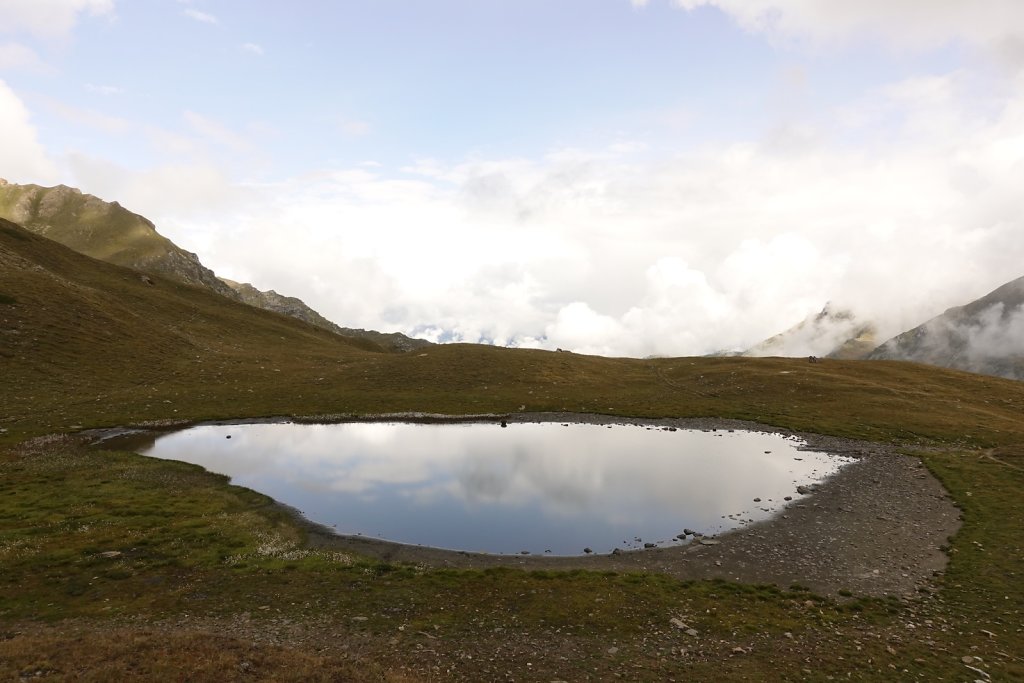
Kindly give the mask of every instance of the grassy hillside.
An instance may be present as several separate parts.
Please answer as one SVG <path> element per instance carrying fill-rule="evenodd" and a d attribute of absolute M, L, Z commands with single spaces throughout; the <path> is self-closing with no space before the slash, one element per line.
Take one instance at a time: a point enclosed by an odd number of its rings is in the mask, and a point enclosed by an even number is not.
<path fill-rule="evenodd" d="M 0 179 L 0 217 L 18 224 L 87 256 L 187 284 L 202 286 L 223 296 L 263 309 L 281 313 L 345 336 L 367 339 L 387 350 L 404 351 L 430 345 L 426 340 L 411 339 L 399 333 L 384 333 L 341 327 L 323 317 L 299 299 L 280 295 L 272 290 L 264 292 L 246 283 L 237 283 L 219 278 L 201 263 L 197 255 L 181 248 L 159 233 L 150 220 L 126 209 L 116 202 L 108 202 L 67 186 L 46 187 L 12 184 Z"/>
<path fill-rule="evenodd" d="M 0 601 L 0 677 L 51 675 L 57 679 L 108 680 L 133 675 L 211 680 L 332 680 L 507 679 L 776 680 L 974 680 L 973 666 L 1002 681 L 1023 677 L 1024 516 L 1018 504 L 1024 482 L 1024 383 L 900 362 L 732 358 L 620 359 L 464 345 L 440 346 L 399 356 L 187 286 L 100 263 L 2 221 L 0 228 Z M 193 466 L 83 450 L 73 438 L 46 435 L 89 427 L 154 421 L 298 414 L 317 415 L 417 411 L 454 414 L 515 412 L 522 408 L 638 416 L 713 416 L 742 418 L 795 429 L 892 442 L 921 455 L 964 511 L 964 526 L 950 544 L 951 565 L 932 594 L 913 601 L 852 599 L 839 603 L 810 595 L 798 587 L 753 587 L 720 582 L 681 582 L 658 576 L 588 572 L 458 571 L 389 564 L 307 547 L 302 529 L 266 499 Z M 701 635 L 695 640 L 671 627 L 672 617 L 692 623 Z"/>
<path fill-rule="evenodd" d="M 196 255 L 179 247 L 158 232 L 151 221 L 126 209 L 116 202 L 108 202 L 66 186 L 46 187 L 5 183 L 0 183 L 0 218 L 14 222 L 83 254 L 117 265 L 135 268 L 141 271 L 186 283 L 203 286 L 230 298 L 235 298 L 233 291 L 200 262 Z"/>

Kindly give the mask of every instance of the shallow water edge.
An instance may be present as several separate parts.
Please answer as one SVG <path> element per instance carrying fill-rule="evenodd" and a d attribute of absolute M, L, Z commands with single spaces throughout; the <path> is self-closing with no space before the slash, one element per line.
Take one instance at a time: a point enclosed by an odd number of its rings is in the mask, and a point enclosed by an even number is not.
<path fill-rule="evenodd" d="M 269 417 L 261 420 L 165 421 L 81 433 L 93 443 L 106 437 L 131 433 L 163 432 L 197 424 L 241 424 L 251 422 L 290 421 L 328 424 L 349 421 L 472 421 L 487 420 L 570 422 L 667 426 L 683 429 L 741 429 L 797 436 L 813 449 L 858 459 L 821 483 L 813 494 L 792 502 L 781 516 L 718 537 L 718 546 L 693 545 L 578 557 L 501 556 L 410 546 L 361 537 L 342 537 L 283 505 L 307 533 L 309 545 L 348 551 L 390 562 L 407 562 L 427 567 L 482 568 L 503 566 L 535 570 L 654 571 L 682 579 L 721 578 L 740 582 L 773 584 L 783 587 L 798 583 L 824 595 L 848 589 L 863 595 L 909 595 L 930 586 L 933 576 L 945 567 L 948 558 L 941 548 L 960 526 L 960 513 L 943 487 L 923 466 L 918 458 L 900 454 L 893 445 L 789 430 L 748 421 L 711 418 L 629 418 L 596 414 L 556 413 L 456 416 L 405 413 L 380 415 L 332 415 Z"/>

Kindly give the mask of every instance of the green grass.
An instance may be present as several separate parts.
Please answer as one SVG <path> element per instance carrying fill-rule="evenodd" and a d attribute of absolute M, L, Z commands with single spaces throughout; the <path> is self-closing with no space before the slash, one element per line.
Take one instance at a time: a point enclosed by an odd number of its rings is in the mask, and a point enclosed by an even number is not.
<path fill-rule="evenodd" d="M 145 286 L 133 272 L 92 261 L 0 221 L 0 290 L 13 300 L 0 309 L 0 631 L 52 630 L 0 639 L 0 676 L 14 677 L 44 658 L 56 671 L 71 668 L 72 644 L 84 642 L 115 659 L 96 668 L 126 666 L 135 656 L 103 633 L 114 625 L 135 624 L 139 652 L 151 646 L 146 626 L 202 617 L 215 631 L 248 615 L 242 642 L 288 624 L 351 646 L 366 666 L 346 675 L 376 679 L 437 678 L 571 680 L 614 677 L 687 680 L 974 679 L 960 658 L 975 655 L 995 680 L 1023 679 L 1024 547 L 1024 384 L 905 363 L 719 358 L 633 360 L 456 344 L 397 356 L 164 279 Z M 841 601 L 822 600 L 797 584 L 786 589 L 715 582 L 683 582 L 657 575 L 501 570 L 446 570 L 379 562 L 306 547 L 302 529 L 265 498 L 191 465 L 81 449 L 72 439 L 32 437 L 138 422 L 280 415 L 355 415 L 407 411 L 456 414 L 516 412 L 520 410 L 590 412 L 626 416 L 708 416 L 748 419 L 780 427 L 888 442 L 920 455 L 962 508 L 965 525 L 949 545 L 951 563 L 933 593 L 912 602 L 844 596 Z M 289 646 L 274 655 L 276 677 L 320 661 L 314 636 L 282 638 Z M 195 643 L 175 632 L 165 653 L 168 663 Z M 693 639 L 671 624 L 676 617 L 701 634 Z M 250 657 L 230 642 L 223 650 Z"/>

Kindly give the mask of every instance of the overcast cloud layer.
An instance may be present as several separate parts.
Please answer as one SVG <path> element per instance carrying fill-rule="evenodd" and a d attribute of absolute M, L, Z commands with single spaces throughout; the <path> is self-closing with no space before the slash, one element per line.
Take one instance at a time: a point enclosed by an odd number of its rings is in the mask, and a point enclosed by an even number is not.
<path fill-rule="evenodd" d="M 1024 217 L 1020 186 L 1024 166 L 1024 5 L 1018 2 L 827 2 L 767 0 L 608 0 L 594 19 L 664 12 L 684 31 L 691 22 L 737 45 L 734 54 L 678 65 L 691 98 L 682 100 L 669 74 L 655 77 L 637 105 L 616 111 L 617 91 L 576 110 L 536 84 L 536 101 L 510 118 L 532 117 L 549 105 L 554 133 L 526 131 L 520 145 L 489 145 L 457 135 L 476 120 L 415 138 L 415 128 L 392 110 L 338 104 L 329 117 L 333 138 L 306 139 L 300 130 L 210 105 L 199 92 L 182 94 L 171 117 L 121 105 L 140 87 L 99 73 L 79 74 L 74 93 L 62 81 L 75 51 L 90 50 L 97 30 L 116 32 L 134 20 L 123 3 L 71 0 L 44 4 L 9 2 L 0 12 L 0 144 L 0 175 L 14 182 L 67 183 L 155 219 L 159 229 L 222 275 L 298 297 L 341 325 L 405 332 L 441 341 L 462 340 L 632 356 L 697 354 L 748 347 L 832 303 L 877 323 L 884 338 L 1024 274 Z M 281 35 L 232 33 L 226 4 L 167 2 L 182 30 L 218 35 L 224 62 L 265 65 L 283 50 Z M 764 55 L 772 55 L 771 79 L 728 80 Z M 594 69 L 597 85 L 615 64 L 573 65 L 582 80 Z M 481 106 L 475 116 L 497 121 L 506 113 Z M 340 79 L 319 86 L 360 89 Z M 589 109 L 610 112 L 596 125 Z M 472 92 L 451 109 L 474 105 Z M 540 4 L 524 3 L 521 13 L 539 12 Z M 588 133 L 575 135 L 574 116 Z"/>

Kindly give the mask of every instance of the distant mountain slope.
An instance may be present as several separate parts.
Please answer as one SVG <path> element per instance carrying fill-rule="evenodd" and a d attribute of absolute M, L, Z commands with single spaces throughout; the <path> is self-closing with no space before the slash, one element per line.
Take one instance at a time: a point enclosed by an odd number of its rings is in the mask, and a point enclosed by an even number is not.
<path fill-rule="evenodd" d="M 222 280 L 200 262 L 197 255 L 180 248 L 158 232 L 151 221 L 126 209 L 116 202 L 108 202 L 65 185 L 47 188 L 36 185 L 16 185 L 0 178 L 0 216 L 88 256 L 185 283 L 204 287 L 224 296 L 250 305 L 288 315 L 343 335 L 369 339 L 389 350 L 404 351 L 430 345 L 426 340 L 412 339 L 399 333 L 384 333 L 341 327 L 328 320 L 297 298 L 281 296 L 272 290 L 263 292 L 248 284 Z"/>
<path fill-rule="evenodd" d="M 229 286 L 235 293 L 239 300 L 250 305 L 288 315 L 342 335 L 369 339 L 387 349 L 397 351 L 407 351 L 432 345 L 428 340 L 411 338 L 399 333 L 383 333 L 374 331 L 342 327 L 328 320 L 297 298 L 282 295 L 273 290 L 262 291 L 247 283 L 240 283 L 221 277 L 222 282 Z"/>
<path fill-rule="evenodd" d="M 756 345 L 741 355 L 754 357 L 775 356 L 818 356 L 852 360 L 866 357 L 876 346 L 875 328 L 871 323 L 860 320 L 851 312 L 846 310 L 833 310 L 827 303 L 822 311 L 805 319 L 795 326 Z"/>
<path fill-rule="evenodd" d="M 942 314 L 885 342 L 870 355 L 870 359 L 907 360 L 1013 379 L 1024 379 L 1024 277 L 1021 277 L 968 304 L 948 309 Z"/>

